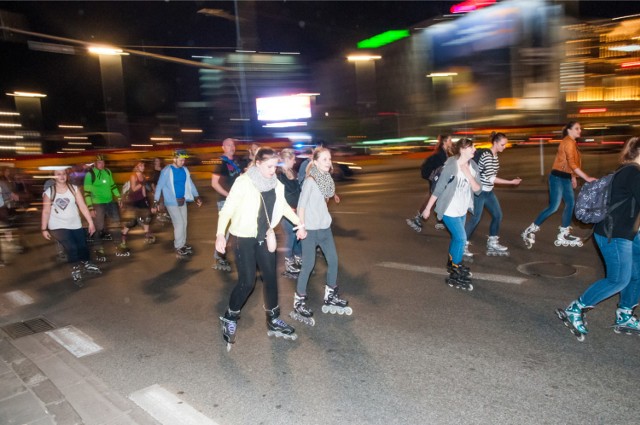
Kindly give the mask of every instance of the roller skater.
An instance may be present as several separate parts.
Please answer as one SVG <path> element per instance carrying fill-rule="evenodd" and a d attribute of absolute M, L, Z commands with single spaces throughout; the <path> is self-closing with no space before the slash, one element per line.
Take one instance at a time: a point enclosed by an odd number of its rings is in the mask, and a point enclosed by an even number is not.
<path fill-rule="evenodd" d="M 150 225 L 153 216 L 157 211 L 156 207 L 150 207 L 147 192 L 144 173 L 145 167 L 144 162 L 140 161 L 134 166 L 128 182 L 122 186 L 123 207 L 125 219 L 122 229 L 122 242 L 126 245 L 126 239 L 131 229 L 139 225 L 142 227 L 145 234 L 144 243 L 148 245 L 155 243 L 156 239 L 150 231 Z"/>
<path fill-rule="evenodd" d="M 285 257 L 285 269 L 282 273 L 283 276 L 292 279 L 297 279 L 299 275 L 301 269 L 300 268 L 297 264 L 294 258 Z"/>
<path fill-rule="evenodd" d="M 487 243 L 486 256 L 508 256 L 508 248 L 498 244 L 498 236 L 503 215 L 499 201 L 494 190 L 496 184 L 517 186 L 521 183 L 521 179 L 517 178 L 509 180 L 498 177 L 499 167 L 499 155 L 506 148 L 508 140 L 505 134 L 492 132 L 490 136 L 491 148 L 477 150 L 474 155 L 474 160 L 478 166 L 478 171 L 482 189 L 480 193 L 473 197 L 473 212 L 465 225 L 465 232 L 468 241 L 481 220 L 485 208 L 489 211 L 491 218 L 489 229 L 489 239 Z M 468 250 L 465 246 L 465 258 Z"/>
<path fill-rule="evenodd" d="M 601 302 L 619 293 L 619 299 L 615 323 L 613 327 L 614 332 L 637 333 L 640 328 L 638 320 L 633 314 L 633 309 L 638 305 L 640 290 L 640 212 L 637 206 L 640 202 L 640 138 L 633 137 L 626 142 L 621 154 L 622 166 L 616 172 L 610 185 L 610 205 L 619 204 L 617 208 L 609 212 L 606 219 L 594 225 L 594 239 L 605 263 L 606 276 L 590 285 L 579 298 L 571 303 L 567 309 L 556 311 L 559 318 L 572 328 L 572 332 L 581 342 L 587 332 L 582 315 L 586 308 L 593 308 Z"/>
<path fill-rule="evenodd" d="M 534 223 L 532 223 L 522 232 L 521 236 L 527 248 L 527 249 L 531 249 L 535 243 L 535 233 L 539 231 L 540 227 Z"/>
<path fill-rule="evenodd" d="M 632 334 L 640 335 L 640 322 L 637 317 L 633 313 L 633 309 L 627 308 L 618 308 L 616 311 L 616 321 L 613 327 L 615 333 L 619 333 Z"/>
<path fill-rule="evenodd" d="M 583 342 L 588 331 L 584 318 L 584 311 L 587 307 L 578 300 L 574 300 L 566 309 L 557 309 L 556 313 L 559 319 L 569 328 L 571 333 L 576 337 L 579 342 Z"/>
<path fill-rule="evenodd" d="M 557 238 L 554 242 L 554 245 L 559 247 L 560 246 L 580 247 L 584 246 L 582 240 L 578 237 L 571 235 L 570 232 L 573 227 L 569 226 L 567 227 L 559 227 L 559 232 Z"/>
<path fill-rule="evenodd" d="M 322 312 L 325 313 L 344 315 L 342 314 L 350 315 L 354 312 L 351 307 L 348 307 L 348 301 L 339 297 L 338 286 L 332 287 L 325 285 L 325 289 L 324 302 L 322 308 Z"/>
<path fill-rule="evenodd" d="M 543 222 L 558 210 L 562 200 L 565 205 L 561 220 L 561 228 L 569 228 L 572 219 L 575 202 L 574 190 L 577 186 L 577 176 L 588 182 L 596 180 L 585 173 L 581 168 L 581 154 L 577 147 L 576 139 L 580 137 L 581 133 L 580 123 L 571 121 L 565 125 L 562 131 L 563 140 L 559 144 L 549 177 L 549 204 L 547 208 L 540 212 L 532 224 L 522 232 L 522 237 L 527 248 L 531 248 L 536 240 L 532 233 L 538 231 Z M 555 246 L 579 246 L 576 242 L 565 244 L 559 235 Z"/>
<path fill-rule="evenodd" d="M 499 236 L 489 236 L 487 242 L 487 247 L 486 256 L 509 256 L 509 251 L 507 247 L 500 244 L 499 241 Z"/>
<path fill-rule="evenodd" d="M 219 319 L 221 323 L 223 336 L 224 341 L 227 343 L 227 351 L 230 351 L 236 339 L 237 322 L 240 317 L 240 311 L 232 311 L 228 308 L 226 312 L 223 317 L 222 315 Z"/>
<path fill-rule="evenodd" d="M 218 270 L 229 272 L 231 272 L 231 264 L 226 258 L 226 256 L 221 256 L 216 252 L 214 255 L 214 263 L 212 267 L 213 269 Z"/>
<path fill-rule="evenodd" d="M 294 304 L 293 302 L 294 310 L 290 313 L 290 317 L 294 319 L 310 326 L 315 326 L 315 319 L 311 316 L 313 316 L 313 312 L 306 304 L 307 295 L 300 296 L 296 292 L 294 295 Z"/>
<path fill-rule="evenodd" d="M 227 309 L 239 316 L 242 307 L 255 288 L 257 267 L 261 270 L 267 324 L 268 330 L 267 335 L 292 339 L 297 339 L 294 329 L 279 318 L 278 293 L 275 246 L 267 240 L 267 231 L 276 227 L 283 215 L 297 225 L 301 222 L 285 200 L 284 188 L 275 175 L 276 168 L 279 159 L 275 151 L 263 146 L 256 154 L 254 165 L 249 167 L 245 173 L 239 176 L 231 188 L 224 205 L 219 213 L 215 248 L 217 252 L 224 255 L 227 249 L 226 231 L 228 227 L 235 240 L 235 258 L 243 260 L 234 262 L 237 269 L 238 281 L 231 293 Z M 302 238 L 307 237 L 303 226 L 297 232 L 297 237 Z"/>
<path fill-rule="evenodd" d="M 266 321 L 268 330 L 267 333 L 268 336 L 282 337 L 288 340 L 295 340 L 299 337 L 295 333 L 295 329 L 279 318 L 280 314 L 280 307 L 276 306 L 275 308 L 269 310 L 265 310 L 266 314 Z"/>

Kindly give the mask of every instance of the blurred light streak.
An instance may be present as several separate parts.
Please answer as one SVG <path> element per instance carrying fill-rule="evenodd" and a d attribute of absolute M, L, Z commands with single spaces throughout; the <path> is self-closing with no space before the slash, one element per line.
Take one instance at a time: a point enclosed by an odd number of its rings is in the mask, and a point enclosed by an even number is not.
<path fill-rule="evenodd" d="M 262 126 L 264 128 L 281 128 L 296 127 L 300 127 L 307 126 L 307 122 L 278 122 L 276 123 L 269 123 Z"/>
<path fill-rule="evenodd" d="M 495 0 L 467 0 L 463 2 L 455 5 L 450 8 L 450 12 L 454 14 L 471 12 L 482 8 L 490 6 L 495 3 Z"/>
<path fill-rule="evenodd" d="M 65 129 L 82 129 L 85 128 L 81 125 L 62 124 L 60 124 L 59 123 L 58 128 Z"/>
<path fill-rule="evenodd" d="M 0 150 L 24 150 L 25 148 L 26 147 L 20 146 L 0 146 Z"/>
<path fill-rule="evenodd" d="M 15 92 L 11 93 L 6 93 L 6 95 L 16 97 L 41 98 L 43 98 L 47 96 L 48 95 L 40 93 L 34 92 L 13 91 Z"/>
<path fill-rule="evenodd" d="M 359 61 L 367 61 L 378 60 L 382 58 L 381 56 L 377 55 L 349 55 L 351 56 L 347 56 L 347 60 L 352 62 Z"/>
<path fill-rule="evenodd" d="M 361 41 L 357 43 L 357 48 L 362 49 L 373 49 L 381 47 L 410 36 L 409 30 L 403 29 L 401 30 L 390 30 L 382 33 Z"/>
<path fill-rule="evenodd" d="M 607 110 L 607 108 L 584 108 L 579 110 L 579 113 L 583 114 L 590 113 L 597 113 L 606 112 Z"/>
<path fill-rule="evenodd" d="M 193 129 L 186 128 L 179 130 L 183 133 L 201 133 L 204 131 L 201 129 Z"/>
<path fill-rule="evenodd" d="M 89 46 L 87 50 L 91 53 L 99 55 L 116 56 L 124 56 L 130 54 L 125 52 L 121 49 L 109 46 Z"/>
<path fill-rule="evenodd" d="M 0 116 L 19 116 L 20 114 L 19 112 L 1 111 L 0 112 Z"/>
<path fill-rule="evenodd" d="M 22 139 L 25 137 L 18 135 L 0 135 L 0 139 L 6 139 L 13 140 Z"/>
<path fill-rule="evenodd" d="M 18 123 L 0 123 L 0 127 L 10 127 L 14 128 L 18 127 L 22 127 L 22 125 Z"/>
<path fill-rule="evenodd" d="M 626 62 L 621 64 L 620 67 L 623 68 L 629 68 L 640 67 L 640 61 L 635 61 L 631 62 Z"/>

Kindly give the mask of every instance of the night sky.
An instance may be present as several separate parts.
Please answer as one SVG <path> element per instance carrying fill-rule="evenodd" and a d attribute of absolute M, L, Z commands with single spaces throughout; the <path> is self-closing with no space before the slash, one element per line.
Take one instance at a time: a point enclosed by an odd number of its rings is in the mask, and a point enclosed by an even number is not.
<path fill-rule="evenodd" d="M 229 52 L 235 45 L 235 24 L 231 21 L 196 13 L 203 8 L 222 9 L 234 15 L 234 3 L 225 1 L 52 2 L 0 2 L 0 10 L 23 14 L 29 30 L 58 36 L 120 45 L 167 55 L 188 58 L 192 55 L 209 53 L 213 46 Z M 303 60 L 310 62 L 343 54 L 354 48 L 358 41 L 390 29 L 407 28 L 424 20 L 447 13 L 455 1 L 257 1 L 257 27 L 261 51 L 297 51 L 302 53 Z M 104 121 L 99 113 L 102 103 L 100 72 L 98 60 L 95 56 L 58 54 L 29 50 L 26 44 L 0 42 L 0 55 L 2 59 L 0 86 L 2 93 L 18 90 L 42 91 L 48 95 L 43 104 L 46 126 L 50 128 L 63 121 L 98 125 Z M 161 112 L 174 112 L 176 101 L 198 100 L 197 69 L 133 56 L 123 59 L 129 117 L 152 116 Z M 579 12 L 585 17 L 611 17 L 640 12 L 640 1 L 582 1 Z M 0 95 L 0 110 L 11 107 L 12 99 Z M 164 46 L 154 50 L 149 46 Z"/>

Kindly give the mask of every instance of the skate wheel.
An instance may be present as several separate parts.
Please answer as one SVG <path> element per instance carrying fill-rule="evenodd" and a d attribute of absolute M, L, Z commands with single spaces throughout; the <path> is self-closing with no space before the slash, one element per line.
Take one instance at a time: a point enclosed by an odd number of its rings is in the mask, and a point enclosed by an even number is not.
<path fill-rule="evenodd" d="M 557 240 L 555 242 L 554 240 L 554 244 L 557 248 L 558 247 L 562 245 L 562 242 Z"/>
<path fill-rule="evenodd" d="M 314 325 L 315 327 L 315 319 L 313 318 L 309 318 L 307 325 L 308 323 L 308 325 L 313 327 Z"/>
<path fill-rule="evenodd" d="M 351 307 L 347 307 L 344 309 L 344 313 L 348 316 L 352 315 L 353 313 L 353 309 Z"/>
<path fill-rule="evenodd" d="M 581 241 L 579 241 L 576 245 L 577 247 L 581 247 L 583 246 L 583 242 Z"/>
<path fill-rule="evenodd" d="M 226 346 L 227 353 L 228 352 L 230 352 L 232 347 L 232 344 L 231 343 L 227 343 Z"/>
<path fill-rule="evenodd" d="M 469 291 L 473 291 L 474 288 L 472 284 L 470 283 L 466 289 Z"/>
<path fill-rule="evenodd" d="M 584 342 L 585 338 L 585 335 L 581 333 L 578 335 L 576 335 L 576 338 L 578 342 Z"/>
<path fill-rule="evenodd" d="M 344 315 L 345 312 L 344 309 L 340 308 L 338 308 L 336 312 L 340 315 Z"/>
<path fill-rule="evenodd" d="M 329 313 L 330 310 L 328 306 L 324 305 L 323 305 L 321 309 L 324 314 Z"/>

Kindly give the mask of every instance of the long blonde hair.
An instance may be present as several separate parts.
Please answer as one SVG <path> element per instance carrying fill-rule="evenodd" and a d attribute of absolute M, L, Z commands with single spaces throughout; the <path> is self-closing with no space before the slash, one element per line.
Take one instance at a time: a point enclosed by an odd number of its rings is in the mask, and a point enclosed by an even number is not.
<path fill-rule="evenodd" d="M 318 147 L 314 149 L 311 159 L 311 161 L 315 161 L 319 159 L 320 154 L 324 152 L 328 152 L 330 155 L 330 150 L 324 147 Z M 311 163 L 307 166 L 306 171 L 306 176 L 310 176 L 311 168 L 315 165 Z M 331 173 L 333 170 L 333 165 L 329 171 Z"/>

